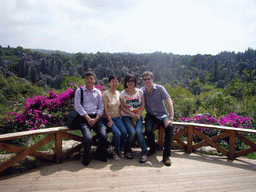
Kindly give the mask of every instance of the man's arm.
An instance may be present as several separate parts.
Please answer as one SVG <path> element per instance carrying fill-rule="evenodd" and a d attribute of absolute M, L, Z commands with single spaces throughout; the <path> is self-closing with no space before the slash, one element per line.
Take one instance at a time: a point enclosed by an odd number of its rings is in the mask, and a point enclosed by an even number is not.
<path fill-rule="evenodd" d="M 172 102 L 171 98 L 167 98 L 165 101 L 168 107 L 169 113 L 170 118 L 174 118 L 174 114 L 173 101 Z M 169 120 L 165 121 L 165 128 L 167 128 L 167 126 L 171 123 L 172 123 L 173 120 Z"/>
<path fill-rule="evenodd" d="M 94 126 L 99 119 L 103 114 L 104 109 L 104 105 L 101 93 L 99 93 L 98 98 L 99 99 L 97 113 L 96 118 L 91 118 L 91 122 L 88 122 L 91 127 Z"/>

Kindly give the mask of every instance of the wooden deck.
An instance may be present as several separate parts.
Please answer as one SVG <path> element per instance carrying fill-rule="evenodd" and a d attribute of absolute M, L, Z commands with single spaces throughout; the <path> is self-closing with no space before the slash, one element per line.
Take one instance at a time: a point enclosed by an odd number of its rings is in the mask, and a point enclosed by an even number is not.
<path fill-rule="evenodd" d="M 194 153 L 188 153 L 181 151 L 172 151 L 172 167 L 165 167 L 162 162 L 162 152 L 158 151 L 155 155 L 151 156 L 145 164 L 138 163 L 140 149 L 134 149 L 135 157 L 133 160 L 123 159 L 119 161 L 110 160 L 105 163 L 94 160 L 86 168 L 82 165 L 81 160 L 70 160 L 57 164 L 48 165 L 19 175 L 5 176 L 0 176 L 0 192 L 9 192 L 46 191 L 51 192 L 60 191 L 64 192 L 101 191 L 190 191 L 256 191 L 256 160 L 251 160 L 240 157 L 234 160 L 228 160 L 227 157 L 212 156 Z"/>

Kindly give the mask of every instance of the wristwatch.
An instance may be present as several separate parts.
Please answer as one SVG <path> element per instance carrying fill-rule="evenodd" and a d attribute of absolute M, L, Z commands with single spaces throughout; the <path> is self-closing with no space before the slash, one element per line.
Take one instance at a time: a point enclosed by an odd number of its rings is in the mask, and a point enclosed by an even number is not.
<path fill-rule="evenodd" d="M 173 120 L 173 117 L 170 117 L 169 120 Z"/>

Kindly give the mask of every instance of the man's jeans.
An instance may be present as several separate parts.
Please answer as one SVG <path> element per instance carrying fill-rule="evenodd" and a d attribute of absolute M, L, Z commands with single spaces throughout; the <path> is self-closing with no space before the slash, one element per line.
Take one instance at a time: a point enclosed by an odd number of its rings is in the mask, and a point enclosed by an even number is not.
<path fill-rule="evenodd" d="M 138 142 L 142 150 L 141 155 L 147 155 L 147 153 L 148 153 L 146 144 L 144 136 L 142 133 L 143 124 L 143 120 L 142 115 L 140 119 L 136 121 L 135 125 L 133 124 L 133 120 L 131 117 L 127 116 L 123 116 L 122 119 L 123 122 L 126 127 L 128 133 L 128 137 L 126 142 L 125 145 L 124 152 L 125 154 L 132 151 L 131 148 L 132 143 L 136 135 L 138 139 Z"/>
<path fill-rule="evenodd" d="M 150 150 L 154 151 L 156 150 L 155 137 L 154 139 L 153 129 L 156 124 L 158 124 L 164 128 L 165 130 L 165 138 L 163 156 L 165 157 L 167 156 L 168 158 L 171 154 L 171 145 L 173 133 L 173 128 L 172 124 L 169 124 L 167 128 L 165 128 L 164 123 L 164 119 L 160 120 L 158 119 L 154 116 L 148 113 L 147 112 L 145 119 L 145 130 L 148 141 L 148 144 L 150 148 Z"/>
<path fill-rule="evenodd" d="M 126 128 L 123 123 L 120 117 L 114 117 L 116 118 L 112 118 L 113 124 L 111 128 L 111 130 L 113 134 L 113 141 L 115 145 L 115 150 L 119 151 L 124 149 L 124 144 L 126 140 L 127 136 L 127 132 Z M 102 118 L 104 124 L 106 127 L 108 123 L 108 119 L 106 118 Z"/>
<path fill-rule="evenodd" d="M 106 128 L 103 124 L 101 117 L 95 124 L 93 127 L 90 127 L 87 122 L 86 119 L 83 120 L 81 128 L 81 131 L 83 135 L 84 141 L 84 149 L 86 154 L 90 155 L 91 151 L 92 139 L 91 133 L 91 129 L 93 129 L 96 134 L 97 134 L 99 139 L 98 143 L 97 152 L 103 156 L 101 157 L 106 157 L 106 151 L 107 137 Z M 94 118 L 96 117 L 91 117 Z"/>

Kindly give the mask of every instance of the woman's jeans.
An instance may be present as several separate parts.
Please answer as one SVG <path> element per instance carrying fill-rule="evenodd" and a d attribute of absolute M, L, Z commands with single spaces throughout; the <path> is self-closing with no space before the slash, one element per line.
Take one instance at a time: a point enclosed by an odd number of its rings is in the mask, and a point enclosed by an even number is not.
<path fill-rule="evenodd" d="M 96 124 L 92 127 L 91 128 L 85 118 L 81 125 L 81 131 L 83 135 L 84 141 L 84 151 L 87 156 L 90 156 L 91 150 L 92 140 L 91 129 L 95 130 L 94 131 L 98 136 L 99 140 L 98 144 L 97 151 L 99 154 L 102 154 L 102 157 L 106 157 L 106 151 L 107 137 L 106 128 L 103 123 L 102 120 L 102 118 L 101 118 L 95 123 Z M 97 116 L 90 115 L 92 116 L 88 115 L 92 118 L 94 118 Z"/>
<path fill-rule="evenodd" d="M 125 145 L 124 152 L 125 154 L 132 151 L 131 148 L 132 143 L 136 135 L 138 139 L 138 142 L 142 150 L 141 155 L 147 155 L 147 153 L 148 153 L 146 144 L 144 136 L 142 132 L 143 124 L 143 120 L 142 115 L 140 119 L 136 121 L 135 125 L 133 124 L 133 120 L 131 117 L 127 116 L 123 116 L 122 119 L 123 122 L 126 127 L 128 133 L 128 137 L 126 142 Z"/>
<path fill-rule="evenodd" d="M 164 125 L 164 121 L 165 119 L 160 120 L 158 119 L 154 116 L 148 113 L 147 112 L 145 119 L 145 132 L 148 140 L 148 144 L 150 148 L 150 150 L 154 151 L 156 150 L 155 137 L 154 139 L 153 129 L 155 125 L 155 124 L 159 124 L 160 126 L 165 127 Z M 171 154 L 171 145 L 173 133 L 173 128 L 172 124 L 169 124 L 165 130 L 165 139 L 164 146 L 163 157 L 169 157 Z"/>
<path fill-rule="evenodd" d="M 112 118 L 113 124 L 111 127 L 111 130 L 113 134 L 113 141 L 115 145 L 115 150 L 119 151 L 124 149 L 124 144 L 126 140 L 127 136 L 127 132 L 126 128 L 123 123 L 120 117 L 115 117 L 117 118 Z M 108 119 L 107 118 L 103 118 L 103 122 L 106 127 L 108 123 Z"/>

